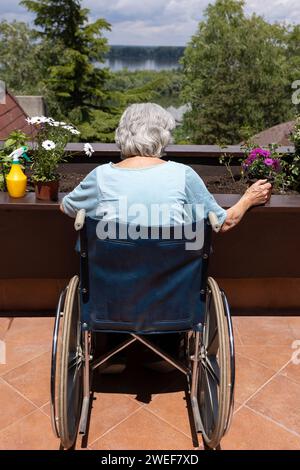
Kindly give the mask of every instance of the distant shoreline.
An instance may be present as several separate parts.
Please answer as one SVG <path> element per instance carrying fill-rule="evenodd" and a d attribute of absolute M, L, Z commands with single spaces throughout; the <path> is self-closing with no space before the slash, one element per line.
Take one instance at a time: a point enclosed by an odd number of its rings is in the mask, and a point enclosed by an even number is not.
<path fill-rule="evenodd" d="M 109 51 L 106 56 L 107 60 L 111 61 L 112 60 L 152 60 L 159 61 L 178 62 L 183 55 L 185 47 L 181 46 L 137 46 L 115 45 L 111 45 Z"/>

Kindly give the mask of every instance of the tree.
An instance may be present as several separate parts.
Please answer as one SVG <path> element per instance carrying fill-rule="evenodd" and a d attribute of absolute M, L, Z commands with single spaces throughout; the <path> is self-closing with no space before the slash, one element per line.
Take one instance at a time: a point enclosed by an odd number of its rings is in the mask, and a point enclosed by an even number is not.
<path fill-rule="evenodd" d="M 20 3 L 36 14 L 34 24 L 39 28 L 34 31 L 36 35 L 42 42 L 46 41 L 49 47 L 55 52 L 49 65 L 48 76 L 45 80 L 46 87 L 50 98 L 50 113 L 52 109 L 58 117 L 71 119 L 76 124 L 90 120 L 92 110 L 107 110 L 109 95 L 105 90 L 105 84 L 109 76 L 108 69 L 99 68 L 99 64 L 104 62 L 108 49 L 107 40 L 103 36 L 103 32 L 110 29 L 110 25 L 103 19 L 99 19 L 92 23 L 88 21 L 88 10 L 81 8 L 80 0 L 24 0 Z"/>
<path fill-rule="evenodd" d="M 22 4 L 35 13 L 34 23 L 37 28 L 35 34 L 41 44 L 47 44 L 42 60 L 47 69 L 44 80 L 45 86 L 45 96 L 50 114 L 57 119 L 70 121 L 78 127 L 81 132 L 80 140 L 110 142 L 114 141 L 114 133 L 120 117 L 126 106 L 131 103 L 150 100 L 155 95 L 161 79 L 156 79 L 139 87 L 133 87 L 125 91 L 113 89 L 109 83 L 112 78 L 110 71 L 99 66 L 105 59 L 109 49 L 106 38 L 102 37 L 104 31 L 110 30 L 110 25 L 103 19 L 99 19 L 92 23 L 87 22 L 89 10 L 81 8 L 81 0 L 22 0 Z"/>
<path fill-rule="evenodd" d="M 29 94 L 36 93 L 42 89 L 41 81 L 43 76 L 43 63 L 41 60 L 41 46 L 36 42 L 35 37 L 32 31 L 25 23 L 14 21 L 11 24 L 6 21 L 0 21 L 0 79 L 6 82 L 8 88 L 15 94 Z"/>
<path fill-rule="evenodd" d="M 293 26 L 288 26 L 286 29 L 286 40 L 287 48 L 286 46 L 287 64 L 287 72 L 289 79 L 288 81 L 289 87 L 288 91 L 291 93 L 295 93 L 296 102 L 294 104 L 298 115 L 300 112 L 300 61 L 300 25 L 295 25 Z"/>
<path fill-rule="evenodd" d="M 185 51 L 183 61 L 185 81 L 184 82 L 183 97 L 191 106 L 191 111 L 186 114 L 184 122 L 184 129 L 187 136 L 186 140 L 196 143 L 218 143 L 235 144 L 243 140 L 246 132 L 253 135 L 259 131 L 289 119 L 293 116 L 290 95 L 287 91 L 288 87 L 285 35 L 283 26 L 269 24 L 260 16 L 245 17 L 243 0 L 217 0 L 214 5 L 209 5 L 205 13 L 205 18 L 199 25 L 197 33 L 193 36 Z"/>

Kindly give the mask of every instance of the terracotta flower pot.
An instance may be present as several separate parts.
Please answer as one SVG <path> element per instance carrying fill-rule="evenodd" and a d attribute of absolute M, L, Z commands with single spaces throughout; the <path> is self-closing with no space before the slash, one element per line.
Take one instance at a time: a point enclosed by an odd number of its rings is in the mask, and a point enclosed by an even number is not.
<path fill-rule="evenodd" d="M 55 180 L 57 181 L 43 182 L 34 182 L 36 198 L 40 200 L 51 201 L 56 201 L 58 200 L 59 180 Z"/>

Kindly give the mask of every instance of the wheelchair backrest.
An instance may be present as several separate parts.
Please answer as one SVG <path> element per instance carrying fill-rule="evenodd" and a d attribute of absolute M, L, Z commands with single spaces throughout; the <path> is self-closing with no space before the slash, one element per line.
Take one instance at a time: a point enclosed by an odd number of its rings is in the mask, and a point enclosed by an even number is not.
<path fill-rule="evenodd" d="M 135 232 L 143 235 L 135 240 L 129 226 L 116 225 L 116 230 L 106 238 L 99 236 L 99 221 L 87 217 L 80 235 L 81 253 L 81 294 L 82 322 L 92 331 L 111 331 L 134 332 L 142 334 L 191 330 L 203 321 L 205 304 L 208 258 L 210 247 L 211 230 L 207 223 L 203 224 L 204 232 L 204 242 L 201 247 L 196 245 L 194 249 L 190 249 L 193 241 L 182 233 L 180 238 L 175 227 L 151 227 L 135 228 Z M 195 227 L 190 227 L 190 233 L 196 234 Z"/>

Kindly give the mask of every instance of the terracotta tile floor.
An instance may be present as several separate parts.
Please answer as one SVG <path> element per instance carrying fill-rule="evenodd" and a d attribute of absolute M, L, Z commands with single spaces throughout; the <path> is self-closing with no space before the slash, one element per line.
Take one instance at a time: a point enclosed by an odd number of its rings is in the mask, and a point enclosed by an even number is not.
<path fill-rule="evenodd" d="M 234 317 L 237 365 L 236 404 L 231 430 L 222 442 L 222 449 L 300 449 L 300 318 L 278 317 Z M 87 442 L 78 439 L 76 448 L 105 449 L 193 449 L 193 443 L 190 428 L 183 381 L 177 372 L 163 374 L 147 371 L 141 367 L 129 367 L 121 376 L 97 376 L 94 386 L 94 395 L 90 426 Z M 53 318 L 0 318 L 0 339 L 5 340 L 8 363 L 0 366 L 0 449 L 59 449 L 59 442 L 52 434 L 49 416 L 49 387 L 50 353 Z M 292 354 L 299 364 L 292 361 Z"/>

